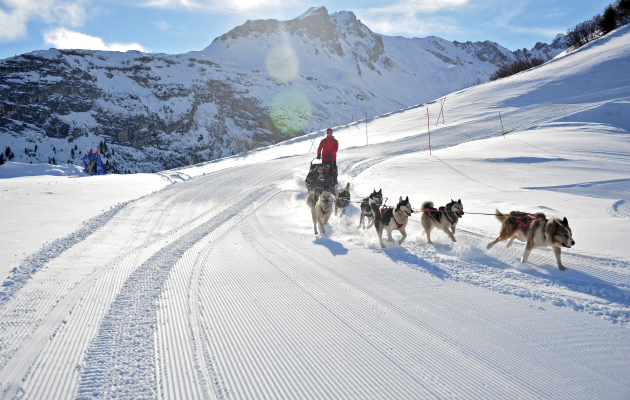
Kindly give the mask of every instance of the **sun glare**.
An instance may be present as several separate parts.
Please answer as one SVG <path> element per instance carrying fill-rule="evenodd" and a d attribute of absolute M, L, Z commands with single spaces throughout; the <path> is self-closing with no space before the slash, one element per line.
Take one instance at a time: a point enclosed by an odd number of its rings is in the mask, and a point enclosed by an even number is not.
<path fill-rule="evenodd" d="M 279 45 L 271 50 L 266 59 L 266 66 L 269 73 L 274 79 L 285 81 L 288 81 L 292 79 L 298 74 L 299 68 L 299 60 L 296 53 L 290 45 Z"/>
<path fill-rule="evenodd" d="M 270 114 L 272 121 L 278 130 L 287 134 L 291 134 L 302 131 L 309 123 L 312 115 L 312 111 L 310 103 L 308 99 L 303 93 L 296 91 L 285 91 L 278 94 L 271 103 Z"/>

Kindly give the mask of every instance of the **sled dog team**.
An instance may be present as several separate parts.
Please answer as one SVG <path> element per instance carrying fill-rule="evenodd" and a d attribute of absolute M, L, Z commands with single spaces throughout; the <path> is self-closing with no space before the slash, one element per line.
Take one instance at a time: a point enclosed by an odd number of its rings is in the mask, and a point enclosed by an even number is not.
<path fill-rule="evenodd" d="M 457 223 L 464 214 L 462 200 L 452 201 L 436 209 L 432 201 L 424 201 L 420 211 L 413 211 L 408 196 L 404 199 L 400 197 L 396 207 L 382 207 L 383 201 L 382 188 L 363 199 L 360 205 L 360 219 L 357 229 L 366 228 L 365 219 L 368 223 L 367 228 L 375 227 L 381 248 L 385 248 L 382 238 L 383 230 L 387 230 L 387 240 L 393 243 L 392 232 L 398 230 L 402 236 L 398 243 L 402 244 L 407 237 L 406 228 L 410 215 L 415 212 L 422 212 L 421 224 L 426 234 L 428 243 L 432 244 L 430 235 L 433 229 L 440 229 L 449 236 L 452 242 L 456 242 L 455 234 Z M 497 209 L 494 216 L 501 222 L 499 237 L 487 245 L 488 250 L 499 242 L 509 240 L 506 247 L 510 248 L 515 238 L 527 244 L 521 260 L 522 264 L 526 262 L 533 248 L 552 247 L 554 252 L 559 270 L 566 270 L 561 261 L 561 248 L 570 248 L 575 244 L 567 219 L 553 218 L 547 219 L 543 213 L 530 214 L 514 210 L 508 214 L 503 214 Z M 306 203 L 311 210 L 315 235 L 319 229 L 325 235 L 324 227 L 332 214 L 333 203 L 335 216 L 340 208 L 342 210 L 340 216 L 344 215 L 346 209 L 350 202 L 350 183 L 335 196 L 327 191 L 309 193 L 306 198 Z"/>

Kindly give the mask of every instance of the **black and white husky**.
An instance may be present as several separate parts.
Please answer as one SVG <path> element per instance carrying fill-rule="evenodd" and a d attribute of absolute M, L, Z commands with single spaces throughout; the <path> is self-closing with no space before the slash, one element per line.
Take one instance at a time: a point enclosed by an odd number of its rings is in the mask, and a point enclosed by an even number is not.
<path fill-rule="evenodd" d="M 360 229 L 361 227 L 366 228 L 364 221 L 364 217 L 368 219 L 368 224 L 367 229 L 371 228 L 374 223 L 374 214 L 371 208 L 369 202 L 371 198 L 380 208 L 383 202 L 382 189 L 379 189 L 378 193 L 375 189 L 368 197 L 364 198 L 361 204 L 361 212 L 359 226 L 358 224 L 357 229 Z"/>
<path fill-rule="evenodd" d="M 382 238 L 383 229 L 387 230 L 388 241 L 393 243 L 392 232 L 394 230 L 401 231 L 402 237 L 398 242 L 399 246 L 403 243 L 407 236 L 405 229 L 408 221 L 408 218 L 413 212 L 408 196 L 403 200 L 401 196 L 398 203 L 395 208 L 385 208 L 380 212 L 379 207 L 374 200 L 370 199 L 369 204 L 374 215 L 374 225 L 376 229 L 381 247 L 385 248 Z"/>
<path fill-rule="evenodd" d="M 462 200 L 455 201 L 451 199 L 451 202 L 446 205 L 437 209 L 434 206 L 433 202 L 427 201 L 422 204 L 422 208 L 423 212 L 421 218 L 421 222 L 426 234 L 428 243 L 432 244 L 430 236 L 431 231 L 435 228 L 439 229 L 445 232 L 453 242 L 456 242 L 454 235 L 459 218 L 462 218 L 464 214 Z"/>
<path fill-rule="evenodd" d="M 338 209 L 342 209 L 340 217 L 343 217 L 349 204 L 351 195 L 349 190 L 350 188 L 350 183 L 348 182 L 345 188 L 340 190 L 337 195 L 335 203 L 335 217 L 337 214 Z"/>

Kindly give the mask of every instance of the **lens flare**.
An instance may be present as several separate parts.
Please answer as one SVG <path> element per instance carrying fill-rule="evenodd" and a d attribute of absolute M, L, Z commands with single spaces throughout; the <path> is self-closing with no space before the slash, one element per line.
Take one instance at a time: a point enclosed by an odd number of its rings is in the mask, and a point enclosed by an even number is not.
<path fill-rule="evenodd" d="M 277 95 L 272 102 L 270 109 L 270 115 L 273 123 L 277 129 L 286 134 L 293 134 L 301 131 L 309 124 L 312 114 L 312 109 L 309 101 L 303 93 L 295 91 L 286 91 Z"/>
<path fill-rule="evenodd" d="M 299 73 L 299 60 L 297 55 L 291 46 L 284 44 L 286 45 L 280 45 L 271 50 L 266 59 L 266 66 L 270 75 L 277 80 L 288 81 L 294 78 Z"/>

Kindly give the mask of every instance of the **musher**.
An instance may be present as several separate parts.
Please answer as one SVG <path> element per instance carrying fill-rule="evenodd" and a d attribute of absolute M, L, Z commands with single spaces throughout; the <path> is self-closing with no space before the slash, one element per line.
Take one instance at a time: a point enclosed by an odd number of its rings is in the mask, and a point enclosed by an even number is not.
<path fill-rule="evenodd" d="M 332 170 L 332 174 L 334 177 L 334 184 L 337 185 L 337 177 L 336 156 L 338 149 L 338 142 L 333 136 L 333 128 L 327 128 L 326 133 L 327 137 L 321 140 L 317 152 L 317 159 L 322 159 L 323 165 L 329 165 Z"/>

